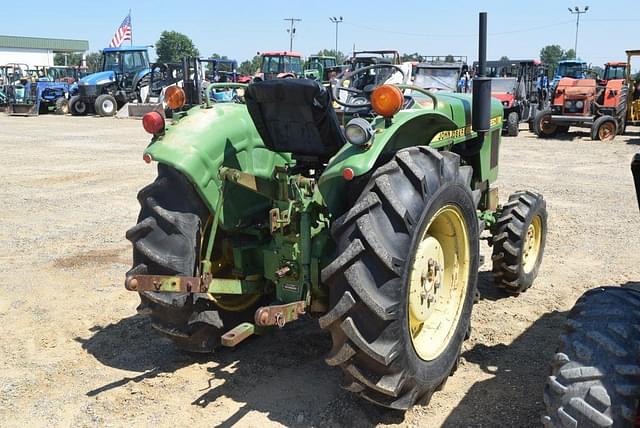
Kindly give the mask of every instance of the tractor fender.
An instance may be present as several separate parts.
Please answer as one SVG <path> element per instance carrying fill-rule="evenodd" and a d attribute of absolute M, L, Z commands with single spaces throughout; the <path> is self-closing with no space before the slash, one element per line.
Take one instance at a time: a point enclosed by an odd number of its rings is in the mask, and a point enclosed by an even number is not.
<path fill-rule="evenodd" d="M 154 161 L 167 165 L 181 172 L 194 186 L 211 212 L 214 213 L 220 195 L 221 181 L 217 173 L 222 166 L 238 169 L 246 173 L 267 179 L 271 177 L 275 168 L 291 162 L 289 154 L 270 151 L 265 147 L 245 106 L 241 104 L 229 103 L 220 103 L 211 108 L 196 106 L 189 110 L 185 116 L 173 119 L 173 123 L 167 125 L 164 134 L 154 138 L 143 154 L 149 154 Z M 242 188 L 236 187 L 225 191 L 234 193 L 234 198 L 226 198 L 221 217 L 221 225 L 235 225 L 242 223 L 242 219 L 264 210 L 269 203 L 265 198 Z"/>
<path fill-rule="evenodd" d="M 372 143 L 367 147 L 357 146 L 347 143 L 331 160 L 317 183 L 323 198 L 331 213 L 337 215 L 344 212 L 344 196 L 348 182 L 343 176 L 343 172 L 347 169 L 351 169 L 354 178 L 368 174 L 375 167 L 378 160 L 383 154 L 395 152 L 406 147 L 430 145 L 433 138 L 442 131 L 452 131 L 458 129 L 458 125 L 448 116 L 440 112 L 432 110 L 424 111 L 417 114 L 414 109 L 400 112 L 394 117 L 391 126 L 385 127 L 383 118 L 378 117 L 375 122 L 376 131 Z"/>
<path fill-rule="evenodd" d="M 146 76 L 151 73 L 151 69 L 146 69 L 139 71 L 135 76 L 132 83 L 132 88 L 137 88 L 138 83 Z"/>

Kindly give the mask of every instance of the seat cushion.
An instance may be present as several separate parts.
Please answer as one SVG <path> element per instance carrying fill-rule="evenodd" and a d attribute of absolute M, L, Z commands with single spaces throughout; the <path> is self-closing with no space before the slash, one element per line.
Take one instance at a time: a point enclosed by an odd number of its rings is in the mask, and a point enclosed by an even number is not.
<path fill-rule="evenodd" d="M 340 127 L 334 109 L 332 108 L 330 92 L 316 81 L 305 79 L 276 79 L 250 84 L 245 94 L 245 99 L 249 113 L 266 147 L 277 152 L 289 152 L 296 156 L 311 157 L 326 161 L 337 152 L 346 141 Z"/>

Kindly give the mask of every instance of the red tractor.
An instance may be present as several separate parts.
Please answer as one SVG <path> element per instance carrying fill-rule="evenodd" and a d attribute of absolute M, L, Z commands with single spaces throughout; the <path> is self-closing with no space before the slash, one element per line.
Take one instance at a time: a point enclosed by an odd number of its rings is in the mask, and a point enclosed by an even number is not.
<path fill-rule="evenodd" d="M 283 78 L 296 78 L 302 76 L 303 72 L 303 67 L 302 56 L 300 53 L 288 51 L 272 51 L 270 52 L 264 52 L 260 54 L 262 59 L 260 69 L 253 77 L 253 82 Z"/>
<path fill-rule="evenodd" d="M 543 138 L 549 138 L 568 131 L 570 126 L 587 126 L 591 128 L 591 139 L 596 140 L 609 141 L 614 139 L 618 133 L 623 133 L 625 128 L 627 108 L 627 86 L 625 82 L 628 71 L 627 63 L 621 62 L 610 62 L 605 65 L 605 71 L 602 79 L 585 79 L 561 78 L 552 96 L 550 108 L 540 111 L 535 117 L 533 126 L 535 134 Z"/>

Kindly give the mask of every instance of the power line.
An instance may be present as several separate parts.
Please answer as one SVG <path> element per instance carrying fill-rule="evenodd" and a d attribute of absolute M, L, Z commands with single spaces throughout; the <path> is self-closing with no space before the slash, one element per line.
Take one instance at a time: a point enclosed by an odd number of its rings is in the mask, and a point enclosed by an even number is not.
<path fill-rule="evenodd" d="M 461 34 L 461 33 L 448 34 L 438 33 L 432 34 L 407 32 L 382 29 L 344 21 L 344 23 L 353 27 L 364 29 L 381 33 L 394 34 L 410 36 L 436 38 L 436 37 L 445 38 L 452 38 L 456 37 L 465 38 L 475 38 L 479 35 L 476 33 Z M 487 35 L 494 36 L 512 34 L 534 31 L 567 24 L 573 22 L 572 20 L 566 20 L 539 26 L 516 30 L 497 32 L 491 32 Z"/>
<path fill-rule="evenodd" d="M 290 47 L 289 51 L 293 51 L 293 39 L 296 29 L 294 26 L 294 22 L 301 22 L 302 20 L 303 19 L 295 18 L 286 18 L 283 20 L 288 21 L 290 21 L 290 29 L 287 29 L 288 34 L 289 32 L 290 38 Z"/>

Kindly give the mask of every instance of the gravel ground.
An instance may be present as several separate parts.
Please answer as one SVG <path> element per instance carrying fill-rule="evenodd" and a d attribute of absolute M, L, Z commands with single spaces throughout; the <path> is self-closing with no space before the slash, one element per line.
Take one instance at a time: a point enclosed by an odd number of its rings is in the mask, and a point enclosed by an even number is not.
<path fill-rule="evenodd" d="M 330 348 L 330 338 L 311 321 L 302 321 L 204 359 L 178 353 L 171 344 L 155 335 L 147 321 L 134 313 L 139 298 L 123 289 L 124 274 L 130 265 L 130 247 L 123 234 L 137 218 L 136 191 L 155 177 L 155 168 L 142 162 L 141 154 L 149 139 L 138 121 L 50 116 L 26 118 L 0 116 L 0 194 L 3 205 L 0 229 L 0 423 L 5 426 L 265 426 L 539 426 L 544 378 L 564 316 L 583 291 L 599 286 L 640 280 L 638 212 L 629 166 L 631 155 L 639 150 L 640 136 L 637 129 L 611 143 L 589 141 L 587 132 L 578 129 L 563 140 L 541 140 L 524 131 L 519 138 L 505 138 L 501 151 L 500 199 L 518 189 L 533 189 L 546 195 L 549 214 L 549 231 L 545 259 L 534 287 L 519 297 L 507 297 L 493 288 L 487 262 L 480 277 L 481 300 L 474 308 L 472 338 L 466 342 L 460 368 L 428 406 L 417 406 L 405 414 L 378 409 L 340 389 L 340 372 L 323 364 L 323 356 Z M 483 253 L 490 261 L 490 249 L 483 244 Z"/>

